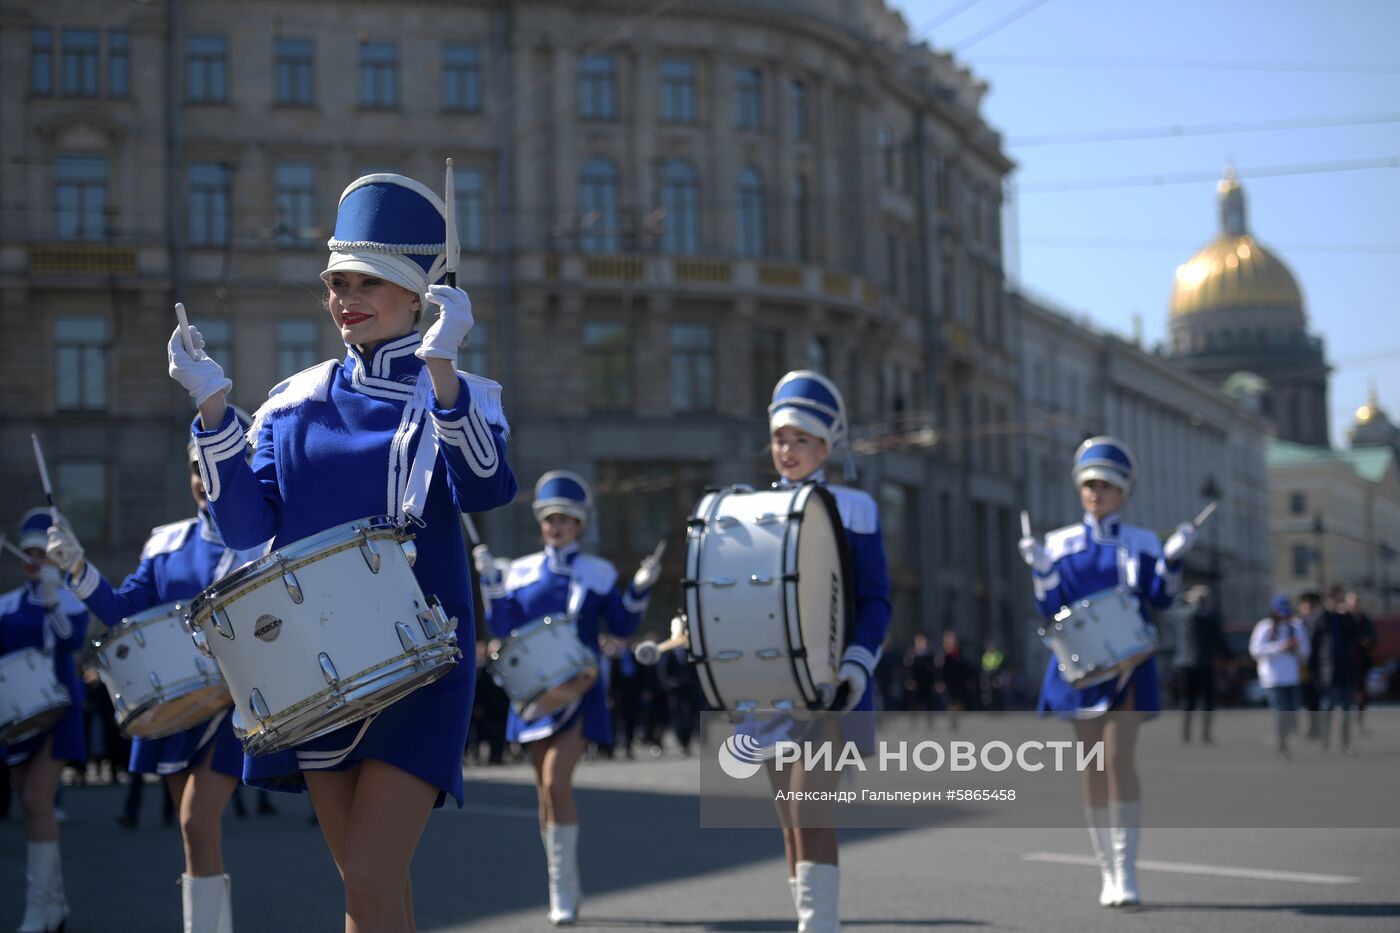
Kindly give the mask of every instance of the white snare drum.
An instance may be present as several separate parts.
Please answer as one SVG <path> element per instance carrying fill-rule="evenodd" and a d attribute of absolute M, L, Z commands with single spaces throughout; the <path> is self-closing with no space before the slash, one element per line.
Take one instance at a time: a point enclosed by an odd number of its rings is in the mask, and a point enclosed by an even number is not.
<path fill-rule="evenodd" d="M 512 632 L 509 640 L 497 651 L 492 653 L 490 670 L 493 680 L 505 690 L 519 716 L 528 723 L 564 708 L 584 695 L 599 678 L 598 658 L 578 639 L 576 625 L 564 618 L 542 617 Z"/>
<path fill-rule="evenodd" d="M 53 657 L 33 646 L 9 653 L 0 658 L 0 744 L 13 744 L 41 733 L 50 728 L 62 718 L 71 701 L 69 691 L 58 680 L 55 674 Z"/>
<path fill-rule="evenodd" d="M 449 672 L 460 657 L 455 634 L 456 620 L 447 617 L 435 597 L 424 595 L 411 569 L 416 552 L 410 535 L 386 518 L 368 518 L 338 526 L 281 548 L 211 585 L 193 601 L 189 612 L 196 645 L 217 661 L 235 701 L 234 727 L 248 752 L 255 755 L 296 745 L 368 716 Z"/>
<path fill-rule="evenodd" d="M 1105 682 L 1134 667 L 1155 653 L 1157 646 L 1154 632 L 1141 615 L 1138 598 L 1122 587 L 1102 591 L 1089 597 L 1076 600 L 1056 613 L 1053 624 L 1037 630 L 1046 645 L 1055 653 L 1061 675 L 1073 687 L 1082 688 Z"/>
<path fill-rule="evenodd" d="M 849 553 L 835 498 L 819 484 L 809 483 L 792 488 L 758 491 L 737 487 L 706 493 L 698 503 L 689 520 L 685 590 L 689 631 L 689 650 L 710 708 L 744 712 L 757 709 L 820 709 L 824 701 L 818 689 L 835 685 L 849 623 L 854 624 L 853 594 L 848 591 Z"/>
<path fill-rule="evenodd" d="M 216 662 L 197 651 L 185 619 L 186 603 L 176 602 L 153 607 L 126 619 L 95 643 L 98 676 L 112 698 L 117 724 L 129 735 L 144 738 L 158 738 L 175 734 L 207 720 L 231 704 L 232 699 Z"/>

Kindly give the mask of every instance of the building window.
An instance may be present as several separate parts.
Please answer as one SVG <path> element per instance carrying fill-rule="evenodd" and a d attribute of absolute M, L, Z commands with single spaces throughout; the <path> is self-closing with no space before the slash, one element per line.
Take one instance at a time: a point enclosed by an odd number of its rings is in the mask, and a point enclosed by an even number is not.
<path fill-rule="evenodd" d="M 285 378 L 310 367 L 318 363 L 317 337 L 318 321 L 297 319 L 278 321 L 276 326 L 277 370 L 279 378 Z"/>
<path fill-rule="evenodd" d="M 793 201 L 796 213 L 796 243 L 798 260 L 805 263 L 812 260 L 812 240 L 813 232 L 811 227 L 810 204 L 807 181 L 803 175 L 796 175 L 793 180 Z"/>
<path fill-rule="evenodd" d="M 466 345 L 459 348 L 456 363 L 458 369 L 469 373 L 484 374 L 490 371 L 490 359 L 488 335 L 486 325 L 478 321 L 472 327 Z"/>
<path fill-rule="evenodd" d="M 223 246 L 229 242 L 229 167 L 223 163 L 192 163 L 188 170 L 189 193 L 187 206 L 190 245 L 200 247 Z"/>
<path fill-rule="evenodd" d="M 661 95 L 661 118 L 663 122 L 678 123 L 694 123 L 696 118 L 694 96 L 694 65 L 689 59 L 679 58 L 666 58 L 660 62 Z"/>
<path fill-rule="evenodd" d="M 93 542 L 106 540 L 108 504 L 106 466 L 104 462 L 96 460 L 66 460 L 55 464 L 54 478 L 55 492 L 63 505 L 63 516 L 69 523 L 75 535 L 84 541 Z"/>
<path fill-rule="evenodd" d="M 223 103 L 226 99 L 227 39 L 221 36 L 190 36 L 187 47 L 187 101 L 201 103 Z"/>
<path fill-rule="evenodd" d="M 107 159 L 101 156 L 59 156 L 55 162 L 55 201 L 57 238 L 63 240 L 103 240 L 106 236 Z"/>
<path fill-rule="evenodd" d="M 53 92 L 53 33 L 49 27 L 33 27 L 31 34 L 31 49 L 30 90 L 34 96 L 50 96 Z"/>
<path fill-rule="evenodd" d="M 662 171 L 661 201 L 665 216 L 662 238 L 662 250 L 667 253 L 689 255 L 698 253 L 698 179 L 696 171 L 687 161 L 677 159 L 667 162 Z"/>
<path fill-rule="evenodd" d="M 124 30 L 109 30 L 107 36 L 107 96 L 114 98 L 125 98 L 129 92 L 129 34 Z"/>
<path fill-rule="evenodd" d="M 612 162 L 602 157 L 594 157 L 585 162 L 580 173 L 580 249 L 587 253 L 613 253 L 619 250 L 618 223 L 618 205 L 620 182 L 618 171 Z"/>
<path fill-rule="evenodd" d="M 278 242 L 285 245 L 301 244 L 310 240 L 315 234 L 313 211 L 315 198 L 314 167 L 311 163 L 284 163 L 276 166 L 274 171 L 276 232 Z"/>
<path fill-rule="evenodd" d="M 1292 550 L 1293 577 L 1298 578 L 1304 578 L 1308 576 L 1313 552 L 1308 546 L 1300 544 L 1294 544 Z"/>
<path fill-rule="evenodd" d="M 770 403 L 772 389 L 787 371 L 785 353 L 784 332 L 777 328 L 756 328 L 752 336 L 752 370 L 754 382 L 755 411 L 760 414 L 765 414 Z"/>
<path fill-rule="evenodd" d="M 672 400 L 676 412 L 713 412 L 715 405 L 714 366 L 714 331 L 710 326 L 697 324 L 677 324 L 671 328 Z"/>
<path fill-rule="evenodd" d="M 918 566 L 916 550 L 917 536 L 911 533 L 911 520 L 914 516 L 915 494 L 907 487 L 897 483 L 885 482 L 880 485 L 879 496 L 879 520 L 886 553 L 890 559 L 890 567 L 895 570 L 916 571 Z"/>
<path fill-rule="evenodd" d="M 742 129 L 759 129 L 762 125 L 762 74 L 757 68 L 749 67 L 735 68 L 734 76 L 735 86 L 735 127 Z"/>
<path fill-rule="evenodd" d="M 278 38 L 275 43 L 275 102 L 283 106 L 312 106 L 314 99 L 314 46 L 312 40 L 297 38 Z"/>
<path fill-rule="evenodd" d="M 1301 514 L 1305 514 L 1307 510 L 1307 501 L 1305 493 L 1295 492 L 1290 495 L 1290 513 L 1296 515 Z"/>
<path fill-rule="evenodd" d="M 55 405 L 59 410 L 100 411 L 107 407 L 107 382 L 106 349 L 109 337 L 108 323 L 105 319 L 93 317 L 59 318 L 54 323 L 55 364 Z"/>
<path fill-rule="evenodd" d="M 397 105 L 397 49 L 394 44 L 383 42 L 365 42 L 360 45 L 360 107 L 367 109 L 394 109 Z"/>
<path fill-rule="evenodd" d="M 740 173 L 738 189 L 739 203 L 737 241 L 738 251 L 741 256 L 756 257 L 765 255 L 764 191 L 762 175 L 754 168 L 749 166 Z"/>
<path fill-rule="evenodd" d="M 615 413 L 631 411 L 633 403 L 631 338 L 627 324 L 612 322 L 589 322 L 584 325 L 584 348 L 585 352 L 588 408 L 594 413 Z"/>
<path fill-rule="evenodd" d="M 789 125 L 791 136 L 796 139 L 807 139 L 807 114 L 806 91 L 804 83 L 798 80 L 792 80 L 789 84 Z"/>
<path fill-rule="evenodd" d="M 477 46 L 455 43 L 446 43 L 443 52 L 443 104 L 443 110 L 450 112 L 476 112 L 480 110 L 480 58 Z"/>
<path fill-rule="evenodd" d="M 880 127 L 877 136 L 877 140 L 880 160 L 882 184 L 887 188 L 893 188 L 895 184 L 895 150 L 892 130 L 887 127 Z"/>
<path fill-rule="evenodd" d="M 829 346 L 825 337 L 815 336 L 809 339 L 807 346 L 807 364 L 809 368 L 823 374 L 830 375 L 830 357 Z"/>
<path fill-rule="evenodd" d="M 484 178 L 481 169 L 466 168 L 454 172 L 456 222 L 460 249 L 469 252 L 481 252 L 484 248 Z"/>
<path fill-rule="evenodd" d="M 69 97 L 95 97 L 98 93 L 99 38 L 97 30 L 83 29 L 65 29 L 62 33 L 62 94 Z"/>
<path fill-rule="evenodd" d="M 609 120 L 616 118 L 615 82 L 616 62 L 614 55 L 599 53 L 584 57 L 579 64 L 579 116 L 584 119 Z"/>

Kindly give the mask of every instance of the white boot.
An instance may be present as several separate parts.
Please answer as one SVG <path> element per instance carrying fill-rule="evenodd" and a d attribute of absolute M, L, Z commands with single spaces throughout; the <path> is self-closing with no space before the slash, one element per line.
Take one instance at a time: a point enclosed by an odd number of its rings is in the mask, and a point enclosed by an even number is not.
<path fill-rule="evenodd" d="M 1136 876 L 1136 864 L 1141 828 L 1141 804 L 1139 800 L 1126 801 L 1110 801 L 1114 866 L 1119 889 L 1118 906 L 1139 906 L 1141 901 Z"/>
<path fill-rule="evenodd" d="M 182 874 L 181 878 L 184 933 L 232 933 L 231 889 L 230 876 L 226 874 L 199 877 Z"/>
<path fill-rule="evenodd" d="M 800 933 L 840 933 L 839 908 L 839 869 L 836 865 L 799 861 L 796 865 L 795 893 Z"/>
<path fill-rule="evenodd" d="M 543 832 L 548 863 L 549 896 L 550 900 L 549 921 L 555 925 L 571 925 L 576 921 L 577 915 L 579 886 L 576 853 L 578 824 L 547 824 Z"/>
<path fill-rule="evenodd" d="M 1114 867 L 1112 841 L 1107 808 L 1102 807 L 1092 808 L 1085 807 L 1086 821 L 1094 853 L 1101 871 L 1102 883 L 1098 903 L 1102 906 L 1116 906 L 1120 896 L 1116 872 Z"/>
<path fill-rule="evenodd" d="M 62 929 L 68 916 L 68 907 L 64 893 L 59 843 L 55 841 L 28 842 L 26 876 L 26 909 L 17 933 L 51 933 Z"/>

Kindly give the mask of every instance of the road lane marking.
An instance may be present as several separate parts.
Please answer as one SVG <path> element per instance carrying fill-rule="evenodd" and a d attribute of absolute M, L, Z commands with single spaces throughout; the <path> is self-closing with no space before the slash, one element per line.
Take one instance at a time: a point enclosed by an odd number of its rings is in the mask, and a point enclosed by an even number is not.
<path fill-rule="evenodd" d="M 1139 860 L 1136 867 L 1146 870 L 1221 877 L 1330 885 L 1355 884 L 1361 883 L 1363 879 L 1357 877 L 1261 869 L 1255 869 L 1192 863 Z M 1022 854 L 1022 859 L 1028 861 L 1089 866 L 1098 866 L 1095 857 L 1046 852 L 1030 852 Z"/>

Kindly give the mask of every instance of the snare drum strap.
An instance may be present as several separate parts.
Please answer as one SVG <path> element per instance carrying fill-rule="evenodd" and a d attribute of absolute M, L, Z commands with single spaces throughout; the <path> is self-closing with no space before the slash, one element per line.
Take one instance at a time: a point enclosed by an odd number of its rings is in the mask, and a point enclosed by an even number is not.
<path fill-rule="evenodd" d="M 1117 552 L 1118 560 L 1119 582 L 1130 592 L 1137 592 L 1139 576 L 1139 563 L 1135 556 L 1130 550 L 1126 541 L 1121 541 Z"/>
<path fill-rule="evenodd" d="M 402 497 L 396 504 L 395 520 L 402 525 L 408 517 L 420 522 L 425 509 L 439 450 L 439 441 L 436 432 L 429 426 L 427 417 L 431 386 L 426 366 L 420 373 L 413 398 L 408 404 L 406 416 L 416 419 L 421 414 L 422 418 L 417 445 L 409 467 L 409 473 Z"/>

